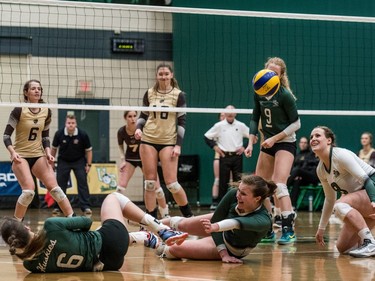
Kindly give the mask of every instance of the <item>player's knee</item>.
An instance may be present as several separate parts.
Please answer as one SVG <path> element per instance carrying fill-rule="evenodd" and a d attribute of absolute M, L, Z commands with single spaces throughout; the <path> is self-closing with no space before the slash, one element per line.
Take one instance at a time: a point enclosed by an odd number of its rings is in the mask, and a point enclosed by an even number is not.
<path fill-rule="evenodd" d="M 18 203 L 22 205 L 23 206 L 28 207 L 32 201 L 34 197 L 35 193 L 33 190 L 22 190 L 22 192 L 18 199 Z"/>
<path fill-rule="evenodd" d="M 121 210 L 123 210 L 126 205 L 130 202 L 130 199 L 126 196 L 118 192 L 113 192 L 112 194 L 116 197 L 120 204 Z"/>
<path fill-rule="evenodd" d="M 182 188 L 182 187 L 177 181 L 175 182 L 168 185 L 167 184 L 167 188 L 172 194 L 175 193 L 179 192 Z"/>
<path fill-rule="evenodd" d="M 155 191 L 156 195 L 156 198 L 159 199 L 163 199 L 165 196 L 163 189 L 160 187 Z"/>
<path fill-rule="evenodd" d="M 51 190 L 50 189 L 50 193 L 53 199 L 58 203 L 62 201 L 66 198 L 66 195 L 63 191 L 58 185 L 57 187 L 56 187 Z"/>
<path fill-rule="evenodd" d="M 337 202 L 339 203 L 335 203 L 334 208 L 334 213 L 337 217 L 343 221 L 348 213 L 353 209 L 349 204 L 341 202 Z"/>
<path fill-rule="evenodd" d="M 155 191 L 155 187 L 156 181 L 154 180 L 145 180 L 144 183 L 144 187 L 145 191 L 153 192 Z"/>
<path fill-rule="evenodd" d="M 279 199 L 286 196 L 289 196 L 289 192 L 287 187 L 286 184 L 280 183 L 276 183 L 277 187 L 275 193 L 276 198 Z"/>

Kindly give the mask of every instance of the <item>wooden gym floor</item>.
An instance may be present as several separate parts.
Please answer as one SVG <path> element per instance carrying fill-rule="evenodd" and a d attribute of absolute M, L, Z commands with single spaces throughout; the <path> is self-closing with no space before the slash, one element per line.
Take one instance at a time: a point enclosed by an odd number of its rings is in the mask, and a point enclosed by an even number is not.
<path fill-rule="evenodd" d="M 320 216 L 320 212 L 299 212 L 296 227 L 298 242 L 292 245 L 281 246 L 276 244 L 259 244 L 250 255 L 245 258 L 243 265 L 229 264 L 224 264 L 218 261 L 168 260 L 155 257 L 153 250 L 142 247 L 130 247 L 123 266 L 119 272 L 74 273 L 54 274 L 30 274 L 23 267 L 20 261 L 11 257 L 2 240 L 0 246 L 0 280 L 11 281 L 15 280 L 42 281 L 101 281 L 165 280 L 177 281 L 194 280 L 258 280 L 276 281 L 309 280 L 375 280 L 375 258 L 360 259 L 338 254 L 334 246 L 341 224 L 330 224 L 326 232 L 328 241 L 327 246 L 323 248 L 316 245 L 313 238 Z M 51 210 L 45 209 L 29 209 L 25 222 L 31 225 L 33 230 L 41 226 L 44 220 L 51 215 Z M 93 227 L 99 226 L 99 209 L 94 209 L 92 217 L 94 221 Z M 0 217 L 12 215 L 14 210 L 0 210 Z M 206 208 L 200 208 L 195 210 L 195 214 L 202 214 L 210 211 Z M 172 214 L 180 215 L 178 210 L 172 210 Z M 130 231 L 138 229 L 131 226 Z"/>

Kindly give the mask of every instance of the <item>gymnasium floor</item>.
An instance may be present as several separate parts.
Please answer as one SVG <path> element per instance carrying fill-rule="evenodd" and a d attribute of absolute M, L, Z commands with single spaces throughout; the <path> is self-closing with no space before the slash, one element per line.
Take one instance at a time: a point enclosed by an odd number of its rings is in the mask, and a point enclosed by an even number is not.
<path fill-rule="evenodd" d="M 19 260 L 13 260 L 3 242 L 0 245 L 0 280 L 11 281 L 15 280 L 44 281 L 115 281 L 124 280 L 128 281 L 139 280 L 170 280 L 174 281 L 193 280 L 265 280 L 270 281 L 275 280 L 279 281 L 304 280 L 375 280 L 375 258 L 358 259 L 347 256 L 339 255 L 334 248 L 334 243 L 340 229 L 340 224 L 331 224 L 326 231 L 328 241 L 327 246 L 323 248 L 317 246 L 313 239 L 320 216 L 320 212 L 299 212 L 296 226 L 298 242 L 293 245 L 281 246 L 274 244 L 259 244 L 255 250 L 244 260 L 244 265 L 228 264 L 223 264 L 219 261 L 167 260 L 156 257 L 151 249 L 140 247 L 130 247 L 123 266 L 119 272 L 77 273 L 51 274 L 31 274 L 26 271 Z M 25 220 L 34 229 L 42 224 L 45 218 L 51 216 L 51 211 L 46 209 L 30 209 Z M 99 209 L 93 209 L 93 227 L 99 226 Z M 0 216 L 12 215 L 13 210 L 0 210 Z M 209 209 L 201 208 L 195 210 L 195 214 L 207 213 Z M 172 210 L 172 214 L 178 214 L 178 210 Z M 129 230 L 137 230 L 134 226 Z"/>

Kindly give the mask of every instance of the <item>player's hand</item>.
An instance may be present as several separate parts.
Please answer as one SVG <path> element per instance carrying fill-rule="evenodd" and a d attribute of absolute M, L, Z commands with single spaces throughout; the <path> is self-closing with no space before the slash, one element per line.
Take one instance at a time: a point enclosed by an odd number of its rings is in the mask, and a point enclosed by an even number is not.
<path fill-rule="evenodd" d="M 245 156 L 248 158 L 252 156 L 253 148 L 253 144 L 249 142 L 249 143 L 247 147 L 244 151 Z"/>
<path fill-rule="evenodd" d="M 48 153 L 46 155 L 48 163 L 54 168 L 55 164 L 54 161 L 55 163 L 55 157 Z"/>
<path fill-rule="evenodd" d="M 140 140 L 142 136 L 142 131 L 140 129 L 136 129 L 135 133 L 134 134 L 135 139 Z"/>
<path fill-rule="evenodd" d="M 323 234 L 324 236 L 324 230 L 322 229 L 318 229 L 315 236 L 316 239 L 316 243 L 322 246 L 325 246 L 324 238 Z"/>
<path fill-rule="evenodd" d="M 15 152 L 11 154 L 10 157 L 11 161 L 14 162 L 19 163 L 21 162 L 21 158 L 19 154 Z"/>
<path fill-rule="evenodd" d="M 181 147 L 179 145 L 176 145 L 173 147 L 172 154 L 171 156 L 173 157 L 177 157 L 180 156 L 181 152 Z"/>
<path fill-rule="evenodd" d="M 121 163 L 119 168 L 120 172 L 124 172 L 125 166 L 126 166 L 126 162 L 125 161 Z"/>
<path fill-rule="evenodd" d="M 270 139 L 267 139 L 260 145 L 264 148 L 272 148 L 275 142 L 274 142 L 273 138 L 268 138 Z"/>

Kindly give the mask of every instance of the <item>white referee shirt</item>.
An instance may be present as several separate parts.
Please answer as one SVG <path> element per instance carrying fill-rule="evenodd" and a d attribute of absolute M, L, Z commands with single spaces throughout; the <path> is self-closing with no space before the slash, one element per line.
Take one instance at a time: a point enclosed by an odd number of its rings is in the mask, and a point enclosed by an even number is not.
<path fill-rule="evenodd" d="M 249 127 L 244 124 L 244 123 L 239 121 L 235 119 L 232 124 L 228 123 L 226 119 L 218 122 L 211 128 L 206 132 L 204 136 L 211 140 L 215 140 L 218 146 L 222 151 L 227 152 L 235 152 L 243 146 L 243 138 L 249 138 Z"/>

